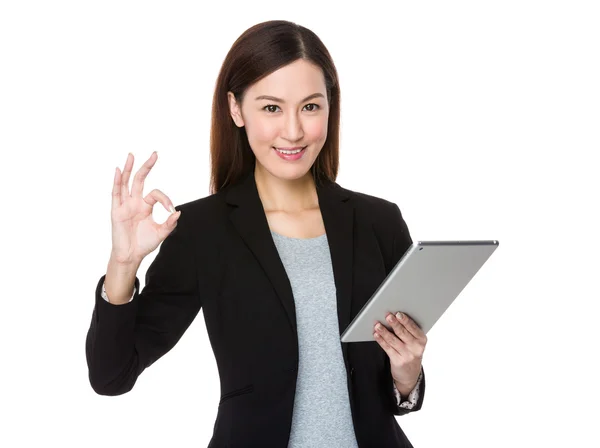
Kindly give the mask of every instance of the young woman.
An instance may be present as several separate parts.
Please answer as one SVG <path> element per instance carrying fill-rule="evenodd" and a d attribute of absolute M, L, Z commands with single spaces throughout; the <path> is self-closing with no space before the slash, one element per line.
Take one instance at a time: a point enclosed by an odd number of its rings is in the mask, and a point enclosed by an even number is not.
<path fill-rule="evenodd" d="M 409 231 L 396 203 L 342 188 L 335 181 L 338 171 L 340 91 L 336 69 L 326 48 L 314 32 L 288 21 L 269 21 L 250 28 L 239 37 L 225 59 L 218 78 L 213 101 L 211 137 L 211 195 L 176 207 L 159 189 L 142 198 L 144 180 L 158 159 L 154 152 L 135 175 L 130 192 L 128 186 L 134 158 L 129 154 L 122 173 L 116 168 L 112 205 L 112 249 L 107 271 L 97 283 L 95 309 L 85 345 L 91 386 L 100 395 L 119 395 L 131 390 L 142 371 L 174 347 L 202 308 L 220 376 L 221 397 L 210 447 L 412 447 L 394 416 L 420 410 L 424 398 L 425 380 L 421 362 L 427 338 L 407 315 L 388 315 L 391 330 L 374 328 L 375 343 L 341 344 L 340 335 L 412 243 Z M 142 259 L 163 243 L 147 271 L 145 288 L 140 293 L 137 272 Z M 152 207 L 158 202 L 174 213 L 161 225 L 152 220 Z"/>

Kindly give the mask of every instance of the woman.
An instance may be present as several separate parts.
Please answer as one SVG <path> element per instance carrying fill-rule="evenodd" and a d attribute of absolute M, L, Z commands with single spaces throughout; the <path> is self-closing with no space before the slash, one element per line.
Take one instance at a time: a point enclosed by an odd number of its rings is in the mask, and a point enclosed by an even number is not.
<path fill-rule="evenodd" d="M 327 49 L 312 31 L 287 21 L 269 21 L 250 28 L 237 39 L 222 65 L 214 93 L 211 138 L 211 195 L 176 207 L 159 189 L 142 198 L 144 180 L 158 158 L 154 152 L 136 174 L 128 191 L 134 156 L 128 157 L 122 174 L 117 167 L 114 180 L 111 216 L 113 246 L 106 273 L 96 287 L 96 302 L 86 344 L 90 383 L 99 395 L 118 395 L 130 391 L 141 372 L 173 348 L 202 308 L 219 371 L 222 392 L 210 447 L 258 446 L 263 447 L 412 447 L 394 417 L 421 409 L 425 385 L 421 361 L 427 338 L 409 316 L 388 316 L 390 330 L 374 328 L 375 343 L 341 344 L 340 335 L 413 241 L 397 205 L 383 199 L 347 190 L 337 184 L 340 92 L 336 70 Z M 140 292 L 136 274 L 143 258 L 163 243 L 147 272 L 144 290 Z M 152 221 L 152 207 L 158 202 L 173 213 L 162 226 Z"/>

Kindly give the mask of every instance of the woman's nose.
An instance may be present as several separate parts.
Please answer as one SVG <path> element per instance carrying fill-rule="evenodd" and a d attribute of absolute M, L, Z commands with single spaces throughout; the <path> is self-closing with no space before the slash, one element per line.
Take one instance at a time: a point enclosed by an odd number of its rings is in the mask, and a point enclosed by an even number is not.
<path fill-rule="evenodd" d="M 303 136 L 302 122 L 299 117 L 295 114 L 288 114 L 284 126 L 284 135 L 283 137 L 290 141 L 295 141 L 300 140 Z"/>

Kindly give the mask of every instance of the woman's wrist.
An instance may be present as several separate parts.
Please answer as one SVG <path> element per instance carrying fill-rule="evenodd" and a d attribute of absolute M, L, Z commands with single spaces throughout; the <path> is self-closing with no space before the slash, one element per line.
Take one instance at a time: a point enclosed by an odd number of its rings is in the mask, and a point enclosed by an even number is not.
<path fill-rule="evenodd" d="M 411 391 L 416 387 L 417 383 L 417 381 L 415 381 L 412 385 L 408 384 L 409 385 L 405 384 L 395 381 L 394 382 L 396 388 L 400 394 L 401 396 L 401 401 L 402 401 L 406 400 Z"/>

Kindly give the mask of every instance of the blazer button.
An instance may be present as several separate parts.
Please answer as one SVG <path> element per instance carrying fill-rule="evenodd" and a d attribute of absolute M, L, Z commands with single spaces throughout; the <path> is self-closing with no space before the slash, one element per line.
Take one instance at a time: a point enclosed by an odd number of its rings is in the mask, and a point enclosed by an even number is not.
<path fill-rule="evenodd" d="M 350 371 L 350 376 L 353 377 L 354 372 L 354 368 L 352 367 Z"/>

